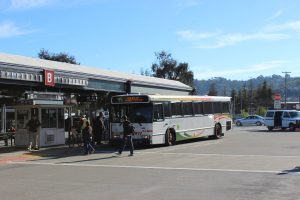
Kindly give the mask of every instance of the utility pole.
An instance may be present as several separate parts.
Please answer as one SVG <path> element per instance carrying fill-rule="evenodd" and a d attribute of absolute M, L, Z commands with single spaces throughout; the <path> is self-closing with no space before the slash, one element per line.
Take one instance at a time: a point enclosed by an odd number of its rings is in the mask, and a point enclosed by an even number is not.
<path fill-rule="evenodd" d="M 250 105 L 249 114 L 251 115 L 255 114 L 253 112 L 253 106 L 252 108 L 253 104 L 253 81 L 251 77 L 250 79 L 250 84 L 249 82 L 250 86 L 250 92 L 249 90 L 250 96 L 250 102 L 249 107 Z"/>
<path fill-rule="evenodd" d="M 290 72 L 284 71 L 286 72 L 281 72 L 285 74 L 285 88 L 284 86 L 285 94 L 285 98 L 284 107 L 286 110 L 287 106 L 286 107 L 287 99 L 287 74 L 292 73 Z"/>
<path fill-rule="evenodd" d="M 242 95 L 243 92 L 241 88 L 240 97 L 240 114 L 242 114 L 242 105 L 243 101 L 242 103 L 243 93 Z"/>
<path fill-rule="evenodd" d="M 241 100 L 240 105 L 240 112 L 242 115 L 243 105 L 243 97 L 247 94 L 245 92 L 246 88 L 246 84 L 244 83 L 243 87 L 241 89 L 241 97 L 240 102 Z M 244 102 L 245 106 L 244 106 L 246 109 L 246 98 Z"/>

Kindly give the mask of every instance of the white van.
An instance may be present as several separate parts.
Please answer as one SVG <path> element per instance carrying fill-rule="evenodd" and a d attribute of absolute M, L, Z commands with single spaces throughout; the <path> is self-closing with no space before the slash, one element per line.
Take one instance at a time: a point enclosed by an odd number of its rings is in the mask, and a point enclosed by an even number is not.
<path fill-rule="evenodd" d="M 268 110 L 265 116 L 265 127 L 266 125 L 269 131 L 273 130 L 273 128 L 280 128 L 284 130 L 284 129 L 289 128 L 290 131 L 295 131 L 296 128 L 300 128 L 300 111 L 294 110 Z"/>

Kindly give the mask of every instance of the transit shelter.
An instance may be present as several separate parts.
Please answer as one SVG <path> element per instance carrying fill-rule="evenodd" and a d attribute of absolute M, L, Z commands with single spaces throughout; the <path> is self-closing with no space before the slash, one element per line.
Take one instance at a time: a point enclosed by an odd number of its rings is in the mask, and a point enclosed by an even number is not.
<path fill-rule="evenodd" d="M 37 116 L 37 119 L 40 121 L 41 125 L 38 129 L 39 141 L 39 147 L 48 146 L 60 145 L 65 144 L 65 130 L 64 109 L 67 107 L 63 105 L 63 101 L 52 101 L 40 100 L 38 101 L 32 101 L 32 105 L 19 105 L 15 106 L 16 110 L 15 115 L 16 124 L 15 143 L 16 146 L 28 146 L 29 142 L 29 135 L 28 130 L 26 126 L 28 122 L 33 116 Z"/>

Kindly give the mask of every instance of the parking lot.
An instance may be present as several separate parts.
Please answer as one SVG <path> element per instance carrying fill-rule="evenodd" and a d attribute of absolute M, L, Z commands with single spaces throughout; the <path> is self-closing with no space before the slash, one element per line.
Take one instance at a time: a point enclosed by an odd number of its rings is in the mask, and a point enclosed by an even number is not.
<path fill-rule="evenodd" d="M 128 151 L 121 156 L 114 155 L 115 150 L 107 147 L 98 147 L 96 153 L 85 157 L 79 148 L 69 149 L 65 147 L 58 147 L 33 153 L 5 154 L 0 155 L 0 159 L 5 160 L 0 165 L 1 186 L 0 190 L 1 200 L 12 199 L 94 199 L 131 199 L 181 199 L 218 199 L 222 200 L 243 199 L 300 199 L 299 185 L 300 181 L 300 132 L 278 131 L 269 132 L 264 126 L 251 126 L 247 127 L 236 127 L 221 140 L 212 140 L 202 139 L 197 141 L 182 143 L 175 146 L 166 147 L 162 146 L 147 148 L 138 148 L 133 157 L 128 157 Z"/>

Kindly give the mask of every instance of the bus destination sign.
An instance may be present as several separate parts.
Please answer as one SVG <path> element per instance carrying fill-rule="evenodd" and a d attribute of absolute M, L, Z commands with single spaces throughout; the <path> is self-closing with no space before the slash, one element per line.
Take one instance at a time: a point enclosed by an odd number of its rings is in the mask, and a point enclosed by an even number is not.
<path fill-rule="evenodd" d="M 112 103 L 148 103 L 149 101 L 149 100 L 148 96 L 140 96 L 142 95 L 136 96 L 132 96 L 133 95 L 129 96 L 120 96 L 112 97 Z"/>

